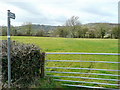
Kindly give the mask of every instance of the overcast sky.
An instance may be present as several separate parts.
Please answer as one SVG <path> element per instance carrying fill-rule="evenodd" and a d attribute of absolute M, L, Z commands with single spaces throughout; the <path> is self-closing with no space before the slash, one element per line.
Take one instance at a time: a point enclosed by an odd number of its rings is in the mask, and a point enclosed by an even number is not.
<path fill-rule="evenodd" d="M 80 22 L 84 24 L 85 23 L 103 22 L 116 23 L 118 22 L 118 1 L 120 0 L 0 0 L 0 25 L 7 25 L 7 12 L 8 8 L 12 12 L 16 14 L 16 18 L 15 20 L 11 20 L 11 24 L 15 26 L 17 25 L 21 25 L 26 22 L 32 22 L 33 24 L 37 24 L 54 25 L 63 25 L 67 19 L 68 19 L 72 16 L 79 16 L 79 18 Z"/>

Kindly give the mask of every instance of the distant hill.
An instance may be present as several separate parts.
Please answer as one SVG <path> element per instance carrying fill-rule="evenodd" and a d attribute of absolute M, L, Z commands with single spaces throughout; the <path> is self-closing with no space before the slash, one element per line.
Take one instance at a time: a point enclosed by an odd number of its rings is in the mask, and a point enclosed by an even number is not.
<path fill-rule="evenodd" d="M 107 24 L 111 26 L 111 27 L 118 26 L 118 24 L 116 23 L 88 23 L 83 25 L 90 26 L 94 26 L 98 24 Z"/>
<path fill-rule="evenodd" d="M 37 24 L 39 25 L 33 24 L 32 28 L 37 30 L 41 30 L 42 29 L 47 31 L 50 30 L 54 30 L 57 26 L 44 25 L 41 25 Z"/>
<path fill-rule="evenodd" d="M 35 24 L 33 24 L 32 28 L 35 30 L 42 30 L 40 29 L 47 31 L 56 29 L 58 26 L 45 25 Z M 118 24 L 116 23 L 88 23 L 83 25 L 90 26 L 94 26 L 98 24 L 107 24 L 111 26 L 111 27 L 118 26 Z"/>
<path fill-rule="evenodd" d="M 32 28 L 34 31 L 41 30 L 50 31 L 56 29 L 58 26 L 44 25 L 36 24 L 32 24 Z M 98 24 L 107 24 L 111 26 L 111 27 L 118 26 L 118 24 L 116 23 L 89 23 L 85 24 L 82 24 L 89 27 L 90 26 L 94 26 Z M 17 26 L 15 27 L 19 29 L 18 30 L 23 27 L 25 26 Z M 0 28 L 2 27 L 1 25 Z"/>

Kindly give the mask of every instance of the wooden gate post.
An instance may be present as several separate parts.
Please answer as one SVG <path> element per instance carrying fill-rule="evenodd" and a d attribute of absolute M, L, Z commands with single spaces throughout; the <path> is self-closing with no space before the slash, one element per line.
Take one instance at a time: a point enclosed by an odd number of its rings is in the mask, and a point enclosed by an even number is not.
<path fill-rule="evenodd" d="M 45 64 L 45 52 L 43 52 L 41 56 L 41 63 L 40 61 L 41 65 L 40 68 L 41 72 L 40 77 L 43 78 L 44 78 L 45 74 L 44 66 Z"/>

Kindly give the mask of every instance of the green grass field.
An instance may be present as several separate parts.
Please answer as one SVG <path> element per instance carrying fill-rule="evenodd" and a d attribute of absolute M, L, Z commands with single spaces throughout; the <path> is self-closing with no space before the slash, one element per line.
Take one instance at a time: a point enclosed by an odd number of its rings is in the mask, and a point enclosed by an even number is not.
<path fill-rule="evenodd" d="M 100 53 L 117 53 L 118 51 L 118 40 L 116 39 L 88 39 L 72 38 L 62 38 L 46 37 L 38 37 L 22 36 L 12 36 L 11 39 L 14 40 L 25 43 L 31 43 L 35 44 L 43 49 L 44 51 L 49 52 L 88 52 L 95 53 L 93 52 Z M 6 39 L 8 37 L 3 36 L 5 37 L 2 37 L 2 39 Z"/>
<path fill-rule="evenodd" d="M 98 53 L 117 53 L 118 51 L 118 40 L 116 39 L 89 39 L 71 38 L 63 38 L 45 37 L 37 37 L 19 36 L 12 36 L 11 39 L 17 41 L 24 43 L 29 43 L 34 44 L 40 47 L 43 51 L 48 52 L 81 52 Z M 102 55 L 48 55 L 47 54 L 46 59 L 53 60 L 77 60 L 94 61 L 108 61 L 117 62 L 118 60 L 118 56 Z M 84 68 L 88 68 L 105 69 L 118 69 L 118 64 L 110 63 L 112 64 L 100 63 L 80 63 L 62 62 L 47 62 L 46 65 L 48 67 L 67 67 Z M 52 71 L 75 72 L 90 73 L 94 73 L 111 74 L 118 74 L 118 72 L 114 71 L 105 71 L 87 70 L 72 70 L 54 69 L 48 69 L 46 70 Z M 59 74 L 53 73 L 53 75 L 71 76 L 76 76 L 100 78 L 112 79 L 116 79 L 119 77 L 111 76 L 94 75 L 74 74 Z M 62 78 L 62 79 L 80 81 L 97 82 L 106 83 L 110 83 L 114 84 L 118 82 L 114 81 L 96 80 L 84 79 Z M 93 84 L 75 83 L 76 84 L 93 86 L 102 87 L 113 88 L 117 88 L 117 86 L 107 85 Z M 2 39 L 6 39 L 6 37 L 2 37 Z M 62 82 L 65 83 L 70 83 L 68 82 Z M 49 72 L 48 74 L 50 74 Z M 72 84 L 74 84 L 73 82 Z"/>

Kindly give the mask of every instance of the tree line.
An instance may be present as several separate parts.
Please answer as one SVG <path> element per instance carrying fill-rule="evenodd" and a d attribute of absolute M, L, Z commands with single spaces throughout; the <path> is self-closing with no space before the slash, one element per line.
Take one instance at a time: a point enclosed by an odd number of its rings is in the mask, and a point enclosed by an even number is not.
<path fill-rule="evenodd" d="M 113 26 L 108 23 L 97 23 L 93 25 L 82 25 L 79 20 L 79 17 L 75 16 L 72 16 L 71 18 L 66 21 L 64 26 L 60 27 L 58 27 L 55 31 L 54 30 L 55 36 L 64 37 L 79 38 L 114 38 L 118 39 L 120 34 L 120 32 L 118 26 L 118 25 Z"/>
<path fill-rule="evenodd" d="M 81 24 L 79 20 L 79 17 L 77 16 L 72 16 L 70 19 L 66 20 L 65 24 L 61 26 L 56 26 L 54 29 L 50 30 L 52 29 L 48 30 L 45 30 L 45 28 L 42 28 L 37 30 L 34 28 L 33 29 L 33 24 L 30 22 L 24 23 L 21 27 L 17 26 L 16 27 L 12 26 L 11 27 L 11 35 L 14 36 L 33 36 L 50 37 L 56 37 L 73 38 L 113 38 L 118 39 L 120 34 L 120 31 L 118 25 L 111 25 L 108 23 L 102 23 L 86 24 Z M 1 27 L 2 31 L 2 35 L 5 36 L 7 35 L 7 27 L 5 26 L 3 26 Z M 44 25 L 42 26 L 44 27 Z"/>

